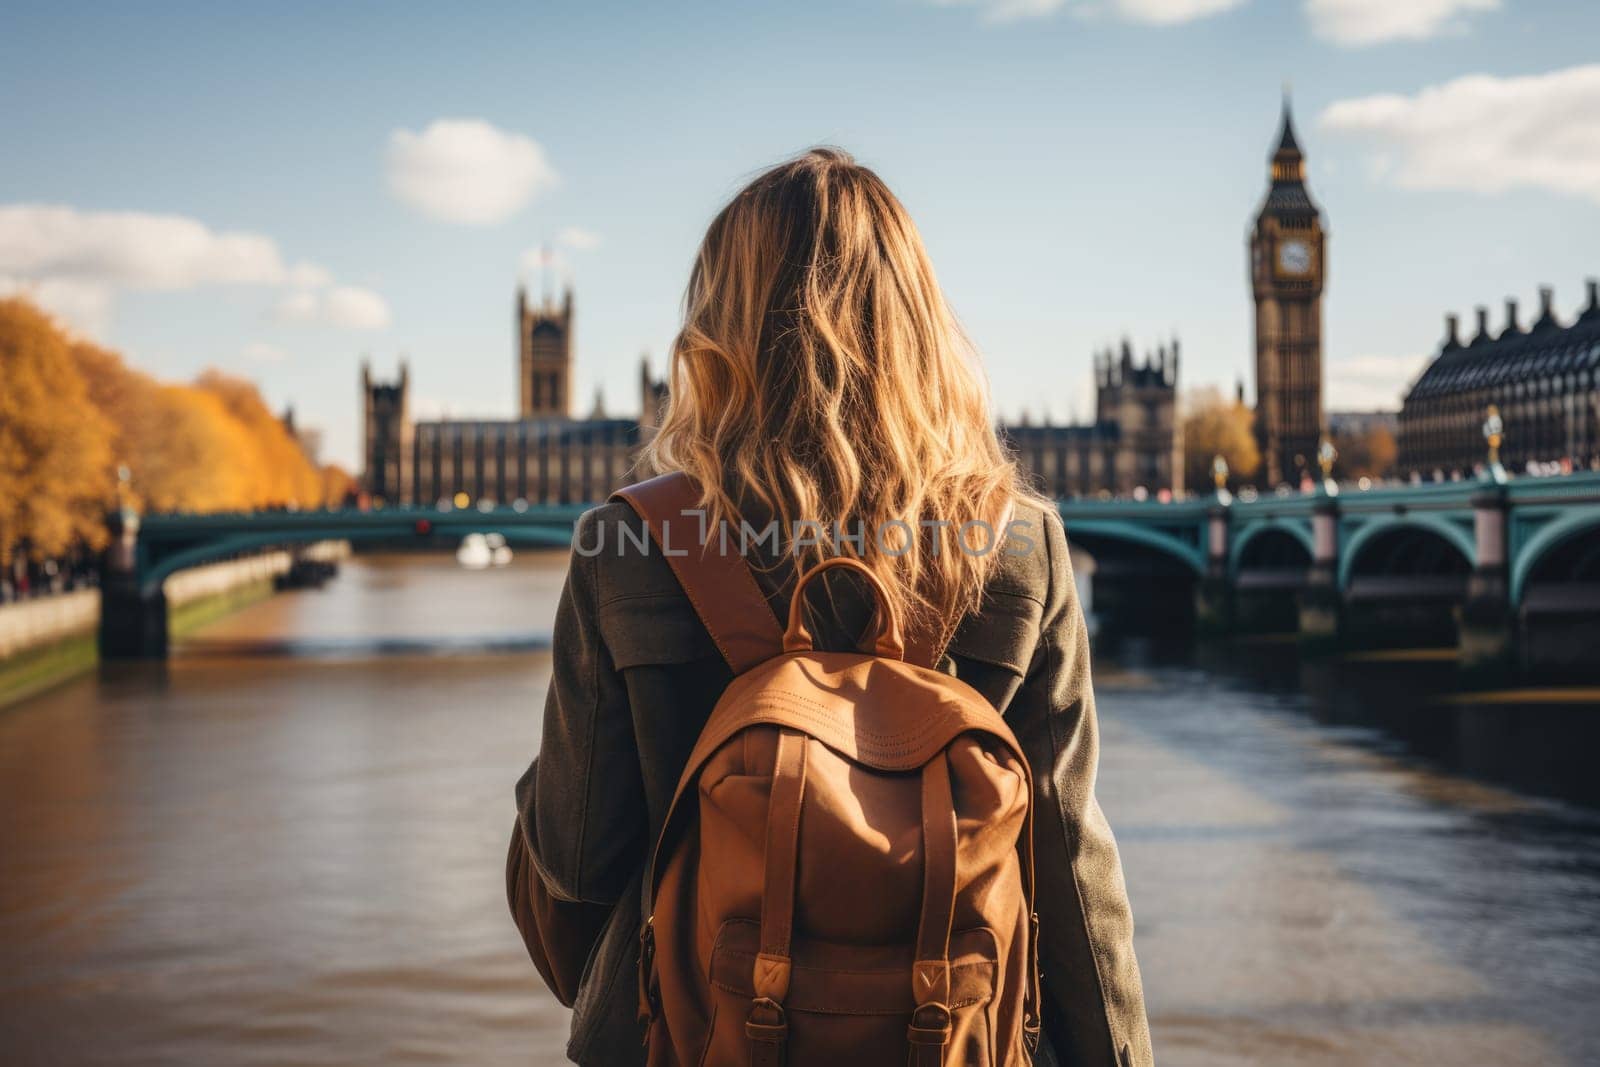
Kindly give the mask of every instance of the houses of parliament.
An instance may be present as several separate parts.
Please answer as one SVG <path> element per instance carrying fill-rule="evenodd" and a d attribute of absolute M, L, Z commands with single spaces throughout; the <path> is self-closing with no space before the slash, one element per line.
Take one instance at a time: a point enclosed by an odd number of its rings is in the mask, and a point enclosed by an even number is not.
<path fill-rule="evenodd" d="M 598 403 L 589 417 L 572 416 L 574 295 L 532 303 L 520 288 L 515 303 L 517 418 L 414 421 L 410 415 L 410 378 L 403 362 L 397 380 L 375 381 L 367 364 L 362 367 L 364 489 L 374 501 L 426 506 L 464 493 L 472 499 L 571 505 L 599 501 L 634 479 L 638 451 L 658 423 L 668 387 L 641 364 L 638 416 L 608 417 Z M 1298 480 L 1315 458 L 1323 427 L 1322 302 L 1326 239 L 1321 215 L 1306 186 L 1304 160 L 1286 101 L 1269 169 L 1269 187 L 1248 233 L 1248 270 L 1255 311 L 1256 434 L 1263 462 L 1259 480 L 1270 486 Z M 997 427 L 1037 486 L 1053 498 L 1183 490 L 1183 451 L 1177 403 L 1181 347 L 1176 339 L 1138 358 L 1127 340 L 1094 356 L 1095 400 L 1093 421 L 1081 424 L 1036 424 L 1024 419 Z"/>
<path fill-rule="evenodd" d="M 534 305 L 519 288 L 515 304 L 517 418 L 413 421 L 410 414 L 410 376 L 403 361 L 396 380 L 376 381 L 368 364 L 362 366 L 364 490 L 375 503 L 430 505 L 464 494 L 475 501 L 569 504 L 604 501 L 613 490 L 631 482 L 639 447 L 653 429 L 666 397 L 665 383 L 652 377 L 647 359 L 640 362 L 640 416 L 608 417 L 598 400 L 589 417 L 572 418 L 574 301 L 569 287 L 559 304 L 548 297 Z"/>
<path fill-rule="evenodd" d="M 639 416 L 616 417 L 605 414 L 599 403 L 588 417 L 571 417 L 574 304 L 570 289 L 559 304 L 548 300 L 534 306 L 520 290 L 516 302 L 516 419 L 414 420 L 410 414 L 411 378 L 403 360 L 395 380 L 375 380 L 369 364 L 362 365 L 364 490 L 373 503 L 430 506 L 464 493 L 473 501 L 579 504 L 604 501 L 613 491 L 635 480 L 638 451 L 657 425 L 667 397 L 667 382 L 654 378 L 646 359 L 639 368 Z M 1065 496 L 1175 486 L 1181 477 L 1181 457 L 1176 450 L 1176 398 L 1180 346 L 1176 340 L 1137 360 L 1129 343 L 1097 355 L 1095 421 L 1086 425 L 1036 425 L 1024 420 L 998 428 L 1044 492 Z"/>

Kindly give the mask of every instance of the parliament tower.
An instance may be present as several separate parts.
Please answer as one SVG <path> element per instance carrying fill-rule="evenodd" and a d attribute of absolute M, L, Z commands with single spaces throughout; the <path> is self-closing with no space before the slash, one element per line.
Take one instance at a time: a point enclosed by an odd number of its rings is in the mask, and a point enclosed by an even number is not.
<path fill-rule="evenodd" d="M 1322 295 L 1324 283 L 1326 238 L 1319 211 L 1306 189 L 1304 157 L 1297 142 L 1288 102 L 1285 98 L 1279 142 L 1271 160 L 1269 190 L 1249 234 L 1250 268 L 1255 310 L 1256 407 L 1255 430 L 1262 457 L 1261 482 L 1267 486 L 1298 482 L 1303 471 L 1314 471 L 1323 418 L 1322 348 Z"/>
<path fill-rule="evenodd" d="M 400 361 L 398 378 L 390 382 L 374 380 L 369 361 L 363 360 L 361 368 L 363 407 L 363 487 L 374 500 L 396 504 L 406 502 L 410 492 L 413 460 L 409 400 L 409 376 L 406 361 Z"/>
<path fill-rule="evenodd" d="M 529 305 L 525 289 L 518 287 L 516 313 L 518 336 L 518 379 L 519 413 L 522 418 L 569 418 L 571 397 L 573 297 L 569 286 L 559 307 L 548 296 L 537 306 Z"/>

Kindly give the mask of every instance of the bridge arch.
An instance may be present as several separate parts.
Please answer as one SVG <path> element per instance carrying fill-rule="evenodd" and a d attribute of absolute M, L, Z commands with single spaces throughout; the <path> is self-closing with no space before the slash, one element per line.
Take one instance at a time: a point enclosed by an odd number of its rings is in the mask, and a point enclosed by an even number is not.
<path fill-rule="evenodd" d="M 1535 532 L 1520 549 L 1511 563 L 1509 578 L 1509 598 L 1513 609 L 1520 608 L 1529 582 L 1541 564 L 1587 534 L 1593 535 L 1600 542 L 1600 510 L 1587 508 L 1554 519 Z M 1590 563 L 1600 567 L 1600 545 L 1596 545 L 1596 557 Z"/>
<path fill-rule="evenodd" d="M 204 541 L 163 556 L 140 572 L 140 591 L 147 597 L 159 592 L 165 580 L 180 571 L 230 558 L 244 553 L 328 541 L 347 541 L 353 543 L 392 542 L 407 535 L 407 527 L 356 525 L 345 527 L 320 525 L 302 530 L 274 530 L 235 532 Z M 572 523 L 543 525 L 516 523 L 497 524 L 490 515 L 482 522 L 437 532 L 452 537 L 472 532 L 499 532 L 505 537 L 508 545 L 531 548 L 565 548 L 571 546 Z M 428 515 L 417 515 L 416 520 L 428 519 Z"/>
<path fill-rule="evenodd" d="M 1348 589 L 1357 564 L 1365 553 L 1384 541 L 1393 541 L 1397 535 L 1412 534 L 1428 537 L 1455 550 L 1459 555 L 1463 571 L 1470 571 L 1476 556 L 1476 547 L 1472 535 L 1460 525 L 1440 516 L 1425 514 L 1408 514 L 1402 517 L 1367 522 L 1352 533 L 1341 547 L 1338 574 L 1338 585 L 1341 590 Z"/>
<path fill-rule="evenodd" d="M 1085 519 L 1067 518 L 1064 523 L 1069 542 L 1078 542 L 1093 555 L 1092 544 L 1095 540 L 1113 541 L 1151 549 L 1180 563 L 1197 577 L 1204 573 L 1204 559 L 1200 549 L 1163 530 L 1129 521 L 1106 519 Z"/>
<path fill-rule="evenodd" d="M 1229 574 L 1237 575 L 1248 557 L 1267 549 L 1290 545 L 1297 546 L 1304 551 L 1304 566 L 1309 568 L 1313 557 L 1313 541 L 1310 531 L 1304 525 L 1284 520 L 1271 520 L 1248 526 L 1233 539 L 1229 555 Z M 1279 551 L 1270 551 L 1268 555 L 1280 555 Z"/>

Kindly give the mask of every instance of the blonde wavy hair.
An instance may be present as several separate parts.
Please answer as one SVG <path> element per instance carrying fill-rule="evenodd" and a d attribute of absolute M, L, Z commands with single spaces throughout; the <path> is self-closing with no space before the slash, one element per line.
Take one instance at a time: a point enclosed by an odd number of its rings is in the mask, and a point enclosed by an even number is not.
<path fill-rule="evenodd" d="M 739 523 L 738 499 L 753 499 L 781 522 L 784 548 L 804 567 L 839 548 L 860 558 L 881 578 L 906 625 L 944 636 L 960 615 L 977 607 L 1015 499 L 1028 493 L 996 435 L 976 355 L 946 303 L 919 235 L 906 210 L 879 177 L 837 148 L 817 148 L 759 174 L 714 218 L 700 248 L 686 291 L 683 326 L 672 346 L 668 406 L 643 461 L 654 472 L 684 471 L 698 481 L 712 522 Z M 839 531 L 867 531 L 861 543 L 806 545 L 787 536 L 799 522 Z M 957 550 L 958 531 L 969 529 L 969 547 L 981 549 L 984 536 L 971 522 L 988 523 L 996 540 L 990 552 Z M 873 531 L 899 531 L 886 539 Z"/>

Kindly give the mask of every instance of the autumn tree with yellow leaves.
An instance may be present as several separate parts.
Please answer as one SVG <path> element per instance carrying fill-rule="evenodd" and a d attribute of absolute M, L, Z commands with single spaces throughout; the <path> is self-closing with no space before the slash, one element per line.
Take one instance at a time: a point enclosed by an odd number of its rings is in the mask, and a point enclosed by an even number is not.
<path fill-rule="evenodd" d="M 25 546 L 33 556 L 58 555 L 78 541 L 96 546 L 104 539 L 105 475 L 111 462 L 111 426 L 92 402 L 61 330 L 45 315 L 26 301 L 14 298 L 0 301 L 0 563 L 9 561 L 14 550 Z"/>
<path fill-rule="evenodd" d="M 1249 482 L 1261 466 L 1260 451 L 1253 432 L 1254 413 L 1240 401 L 1226 399 L 1213 387 L 1191 392 L 1185 397 L 1182 428 L 1185 458 L 1185 484 L 1194 491 L 1204 493 L 1213 485 L 1212 465 L 1216 456 L 1221 455 L 1228 464 L 1231 482 L 1236 485 Z"/>
<path fill-rule="evenodd" d="M 37 559 L 60 554 L 75 543 L 98 547 L 104 540 L 104 511 L 118 499 L 117 467 L 128 468 L 127 502 L 147 512 L 201 512 L 342 504 L 351 486 L 349 475 L 337 468 L 316 468 L 250 382 L 210 370 L 193 385 L 166 384 L 127 366 L 117 353 L 83 340 L 70 338 L 53 320 L 23 299 L 0 300 L 0 564 L 20 549 Z"/>
<path fill-rule="evenodd" d="M 1364 429 L 1340 432 L 1334 435 L 1334 443 L 1337 449 L 1337 471 L 1341 477 L 1352 479 L 1364 477 L 1380 480 L 1394 474 L 1398 457 L 1398 445 L 1394 434 L 1387 426 L 1376 424 Z"/>

